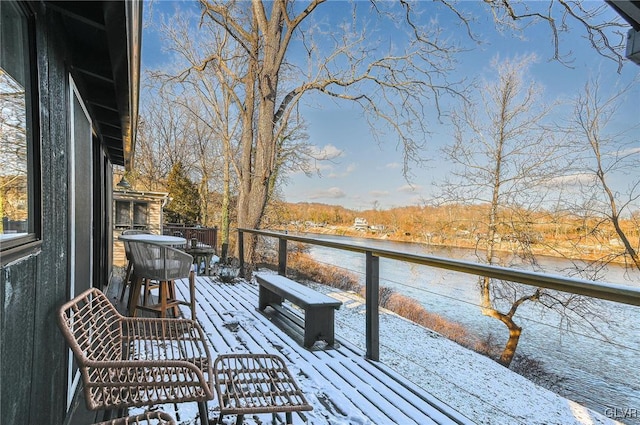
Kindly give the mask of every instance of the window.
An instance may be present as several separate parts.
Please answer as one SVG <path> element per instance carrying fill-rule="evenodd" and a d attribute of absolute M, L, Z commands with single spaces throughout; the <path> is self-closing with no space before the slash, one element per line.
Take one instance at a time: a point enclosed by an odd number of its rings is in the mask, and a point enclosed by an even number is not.
<path fill-rule="evenodd" d="M 147 202 L 117 201 L 115 203 L 115 223 L 116 229 L 124 230 L 129 229 L 146 230 L 148 227 L 148 213 L 149 207 Z"/>
<path fill-rule="evenodd" d="M 39 178 L 39 164 L 35 160 L 39 154 L 36 142 L 36 113 L 38 109 L 34 101 L 36 97 L 34 91 L 35 70 L 30 33 L 30 20 L 25 9 L 15 1 L 1 1 L 0 6 L 0 218 L 0 250 L 5 251 L 37 240 L 40 226 L 36 214 L 39 209 L 39 190 L 35 190 L 35 183 Z"/>

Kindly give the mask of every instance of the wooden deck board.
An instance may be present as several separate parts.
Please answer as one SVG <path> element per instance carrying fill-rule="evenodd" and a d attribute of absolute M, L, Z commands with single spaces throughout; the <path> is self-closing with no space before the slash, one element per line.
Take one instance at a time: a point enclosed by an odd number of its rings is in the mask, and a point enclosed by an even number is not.
<path fill-rule="evenodd" d="M 247 282 L 226 284 L 215 281 L 207 276 L 198 276 L 196 281 L 197 317 L 209 339 L 212 355 L 233 352 L 244 352 L 277 354 L 283 357 L 289 369 L 298 382 L 314 411 L 293 413 L 293 424 L 373 424 L 377 425 L 394 424 L 472 424 L 470 420 L 409 382 L 382 364 L 366 360 L 364 354 L 336 335 L 337 343 L 335 349 L 319 350 L 307 350 L 301 344 L 299 338 L 284 331 L 266 315 L 258 311 L 258 286 Z M 245 417 L 244 424 L 249 425 L 272 423 L 271 414 Z M 107 294 L 121 312 L 126 307 L 119 301 L 120 285 L 113 285 Z M 189 414 L 193 415 L 193 407 L 187 408 L 179 405 L 178 410 L 181 420 L 190 423 Z M 79 408 L 71 425 L 82 425 L 87 423 L 86 415 L 81 415 L 83 405 Z M 175 282 L 180 297 L 188 294 L 188 280 Z M 210 419 L 217 419 L 216 409 L 217 401 L 209 401 Z M 180 307 L 184 317 L 190 317 L 189 307 Z M 285 424 L 285 415 L 278 415 L 277 423 Z M 168 406 L 167 412 L 174 415 L 173 406 Z"/>
<path fill-rule="evenodd" d="M 216 282 L 206 276 L 198 276 L 197 281 L 198 319 L 210 339 L 213 355 L 229 352 L 261 352 L 281 355 L 305 392 L 315 411 L 293 416 L 295 424 L 308 422 L 317 424 L 360 422 L 378 424 L 421 424 L 472 423 L 460 414 L 437 401 L 397 375 L 388 372 L 383 365 L 366 360 L 363 355 L 344 343 L 340 343 L 337 349 L 319 350 L 308 350 L 270 321 L 268 317 L 257 310 L 258 302 L 258 286 L 245 282 L 227 284 Z M 186 293 L 186 282 L 178 282 L 177 287 L 179 292 Z M 269 423 L 270 414 L 260 419 Z M 188 316 L 189 312 L 186 308 L 183 313 Z M 459 416 L 459 421 L 449 416 Z M 214 400 L 209 407 L 216 405 Z"/>

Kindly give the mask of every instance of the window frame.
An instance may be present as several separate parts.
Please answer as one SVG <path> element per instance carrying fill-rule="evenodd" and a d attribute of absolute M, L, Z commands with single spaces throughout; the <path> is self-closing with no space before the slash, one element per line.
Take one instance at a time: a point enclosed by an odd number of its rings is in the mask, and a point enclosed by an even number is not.
<path fill-rule="evenodd" d="M 25 100 L 31 103 L 27 111 L 31 122 L 31 134 L 27 142 L 27 179 L 28 213 L 28 231 L 25 235 L 0 241 L 0 264 L 3 266 L 20 258 L 38 253 L 42 244 L 42 199 L 41 144 L 39 83 L 39 65 L 37 56 L 35 14 L 31 5 L 21 1 L 12 1 L 24 16 L 27 29 L 27 46 L 29 66 L 29 75 L 30 91 L 29 95 Z"/>
<path fill-rule="evenodd" d="M 114 199 L 114 230 L 122 231 L 125 230 L 148 230 L 150 226 L 150 202 L 145 200 L 121 199 Z M 118 222 L 118 203 L 129 204 L 125 211 L 128 211 L 128 216 L 129 222 L 127 223 Z M 146 209 L 146 215 L 145 213 L 146 223 L 139 223 L 135 222 L 135 209 L 137 205 L 144 205 Z"/>

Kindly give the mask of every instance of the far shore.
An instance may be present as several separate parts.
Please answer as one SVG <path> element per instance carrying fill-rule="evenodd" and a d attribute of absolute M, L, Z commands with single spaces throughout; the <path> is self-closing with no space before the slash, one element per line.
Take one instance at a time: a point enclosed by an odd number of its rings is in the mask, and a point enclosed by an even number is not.
<path fill-rule="evenodd" d="M 313 227 L 287 226 L 280 227 L 275 230 L 288 231 L 310 234 L 330 235 L 379 240 L 418 244 L 446 249 L 465 249 L 482 251 L 486 244 L 479 244 L 474 240 L 467 238 L 456 238 L 454 244 L 429 241 L 421 235 L 389 233 L 357 230 L 352 227 L 331 225 L 322 227 L 317 226 Z M 579 261 L 587 263 L 603 261 L 625 267 L 625 256 L 621 249 L 614 250 L 609 247 L 605 248 L 596 246 L 582 246 L 589 252 L 583 252 L 577 255 L 575 251 L 565 247 L 553 247 L 548 244 L 538 243 L 533 243 L 528 247 L 534 255 L 571 261 Z M 504 255 L 512 255 L 514 251 L 503 246 L 500 242 L 495 251 Z M 616 258 L 611 258 L 614 254 Z"/>

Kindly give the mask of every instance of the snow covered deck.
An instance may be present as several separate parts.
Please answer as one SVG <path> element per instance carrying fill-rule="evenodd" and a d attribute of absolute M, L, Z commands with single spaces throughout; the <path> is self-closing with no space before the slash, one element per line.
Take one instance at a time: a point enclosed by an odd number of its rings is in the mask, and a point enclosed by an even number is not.
<path fill-rule="evenodd" d="M 357 295 L 318 285 L 314 288 L 341 300 L 345 304 L 336 313 L 336 335 L 340 346 L 336 349 L 310 351 L 301 347 L 301 334 L 291 336 L 257 310 L 258 300 L 258 286 L 254 283 L 223 284 L 215 279 L 200 275 L 197 279 L 198 319 L 207 333 L 213 355 L 227 353 L 268 353 L 281 355 L 315 410 L 293 415 L 293 423 L 345 425 L 350 424 L 382 425 L 389 424 L 440 424 L 536 425 L 621 425 L 614 420 L 538 386 L 483 356 L 462 347 L 433 332 L 386 311 L 380 317 L 385 349 L 380 352 L 382 361 L 402 371 L 402 377 L 381 363 L 365 360 L 363 342 L 365 304 Z M 182 403 L 175 409 L 172 404 L 159 407 L 177 418 L 180 425 L 198 425 L 196 403 Z M 68 425 L 83 425 L 100 421 L 101 415 L 85 410 L 81 392 L 80 398 L 74 401 L 74 413 Z M 272 424 L 270 414 L 244 418 L 245 425 Z M 119 281 L 108 289 L 108 296 L 117 306 L 120 290 Z M 211 421 L 217 419 L 217 399 L 209 402 Z M 187 280 L 177 282 L 178 290 L 184 293 L 188 286 Z M 235 423 L 235 417 L 229 416 L 224 419 L 225 424 Z M 275 422 L 284 425 L 284 413 Z M 143 409 L 131 409 L 131 414 L 140 413 Z M 184 314 L 189 317 L 189 309 L 185 307 Z"/>
<path fill-rule="evenodd" d="M 383 365 L 366 360 L 363 354 L 341 340 L 337 349 L 319 350 L 308 350 L 301 346 L 294 335 L 290 336 L 256 309 L 258 301 L 258 286 L 245 282 L 230 284 L 221 283 L 200 275 L 197 279 L 198 320 L 205 330 L 210 341 L 213 355 L 227 353 L 268 353 L 282 356 L 292 374 L 297 380 L 314 410 L 293 415 L 293 423 L 334 424 L 460 424 L 473 423 L 461 414 L 408 382 Z M 197 414 L 195 402 L 179 406 L 180 421 L 186 423 Z M 245 418 L 245 424 L 271 423 L 271 415 L 260 415 L 260 417 Z M 209 403 L 211 420 L 218 417 L 215 408 L 218 404 L 214 400 Z M 186 282 L 178 282 L 178 291 L 187 291 Z M 280 423 L 284 423 L 284 415 L 280 416 Z M 170 406 L 167 411 L 172 414 Z"/>

